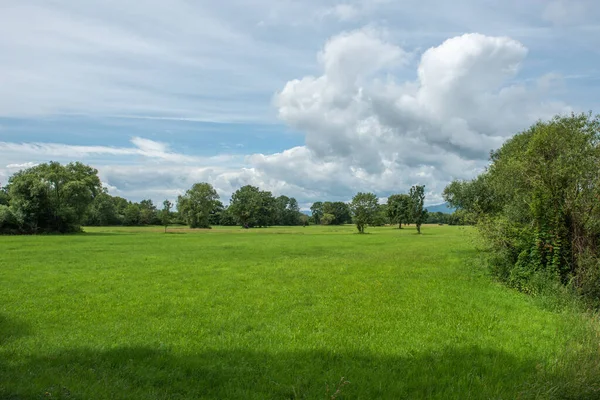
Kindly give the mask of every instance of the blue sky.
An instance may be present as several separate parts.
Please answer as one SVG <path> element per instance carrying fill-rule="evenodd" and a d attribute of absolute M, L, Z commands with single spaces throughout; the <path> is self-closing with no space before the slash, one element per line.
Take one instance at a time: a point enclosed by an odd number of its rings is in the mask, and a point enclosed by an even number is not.
<path fill-rule="evenodd" d="M 110 192 L 133 200 L 174 198 L 198 181 L 213 183 L 225 203 L 235 189 L 247 183 L 297 198 L 304 208 L 315 200 L 348 200 L 356 191 L 373 191 L 383 198 L 392 193 L 407 191 L 412 184 L 426 184 L 428 204 L 440 203 L 443 187 L 452 179 L 469 179 L 485 168 L 488 152 L 536 120 L 571 111 L 600 110 L 597 94 L 600 79 L 600 4 L 592 0 L 422 1 L 363 0 L 345 1 L 243 0 L 205 1 L 26 0 L 0 3 L 0 184 L 20 168 L 51 160 L 65 162 L 79 160 L 94 166 Z"/>

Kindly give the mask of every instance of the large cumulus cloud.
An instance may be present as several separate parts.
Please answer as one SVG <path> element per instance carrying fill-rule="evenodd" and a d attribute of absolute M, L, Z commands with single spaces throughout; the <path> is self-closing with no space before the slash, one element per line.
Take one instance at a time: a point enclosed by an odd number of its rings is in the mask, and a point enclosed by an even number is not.
<path fill-rule="evenodd" d="M 490 37 L 479 34 L 467 34 L 449 39 L 423 53 L 416 67 L 416 80 L 398 81 L 394 75 L 400 70 L 404 76 L 410 65 L 410 54 L 387 40 L 375 29 L 364 29 L 337 36 L 328 41 L 318 57 L 324 74 L 289 81 L 275 97 L 280 119 L 306 135 L 306 144 L 304 148 L 273 155 L 251 158 L 258 168 L 282 179 L 301 182 L 308 187 L 313 183 L 326 188 L 323 175 L 327 174 L 333 187 L 343 184 L 346 188 L 387 192 L 402 190 L 415 183 L 427 184 L 438 198 L 443 187 L 451 178 L 472 178 L 485 164 L 490 150 L 499 147 L 506 138 L 540 118 L 545 118 L 567 109 L 564 104 L 544 101 L 547 86 L 533 82 L 528 85 L 512 83 L 528 53 L 524 45 L 507 37 Z M 298 154 L 302 154 L 302 166 L 298 164 Z"/>

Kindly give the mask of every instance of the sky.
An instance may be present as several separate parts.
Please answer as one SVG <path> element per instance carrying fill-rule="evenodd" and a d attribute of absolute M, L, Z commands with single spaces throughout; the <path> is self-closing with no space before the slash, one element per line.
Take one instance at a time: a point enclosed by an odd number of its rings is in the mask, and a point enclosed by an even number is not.
<path fill-rule="evenodd" d="M 349 201 L 357 191 L 372 191 L 380 197 L 406 192 L 415 184 L 426 185 L 426 204 L 441 204 L 443 188 L 454 179 L 471 179 L 486 167 L 490 151 L 535 122 L 570 112 L 600 111 L 600 4 L 595 0 L 467 0 L 451 2 L 444 0 L 195 0 L 119 0 L 0 0 L 0 186 L 19 169 L 49 161 L 81 161 L 98 169 L 101 180 L 110 193 L 136 201 L 149 198 L 159 205 L 165 199 L 173 200 L 197 182 L 211 182 L 226 205 L 233 191 L 246 184 L 296 198 L 305 210 L 313 201 Z"/>

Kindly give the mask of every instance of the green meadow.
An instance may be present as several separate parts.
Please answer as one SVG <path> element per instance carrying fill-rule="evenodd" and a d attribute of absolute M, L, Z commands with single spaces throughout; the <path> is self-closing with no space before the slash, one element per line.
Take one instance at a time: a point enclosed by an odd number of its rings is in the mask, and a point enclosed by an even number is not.
<path fill-rule="evenodd" d="M 368 228 L 366 235 L 356 234 L 353 226 L 332 227 L 313 226 L 257 229 L 222 228 L 194 231 L 172 228 L 166 235 L 161 228 L 86 228 L 84 234 L 57 236 L 0 236 L 0 399 L 435 399 L 600 398 L 598 332 L 594 317 L 565 308 L 550 307 L 540 299 L 526 296 L 500 285 L 487 274 L 475 246 L 473 229 L 461 227 L 424 226 L 422 236 L 411 227 L 401 230 L 390 227 Z"/>

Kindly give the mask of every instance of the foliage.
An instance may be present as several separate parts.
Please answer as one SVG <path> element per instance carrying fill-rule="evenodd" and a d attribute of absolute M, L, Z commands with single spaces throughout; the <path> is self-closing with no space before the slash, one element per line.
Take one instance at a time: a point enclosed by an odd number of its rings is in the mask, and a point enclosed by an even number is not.
<path fill-rule="evenodd" d="M 182 196 L 178 196 L 177 203 L 177 209 L 186 223 L 192 228 L 210 228 L 210 215 L 219 205 L 219 197 L 213 186 L 208 183 L 196 183 Z"/>
<path fill-rule="evenodd" d="M 140 205 L 133 203 L 131 203 L 125 208 L 123 221 L 123 225 L 130 226 L 135 226 L 140 225 L 141 219 L 141 214 Z"/>
<path fill-rule="evenodd" d="M 471 218 L 471 214 L 467 213 L 463 210 L 460 209 L 451 214 L 440 212 L 427 212 L 426 224 L 436 224 L 459 225 L 473 225 L 475 221 Z"/>
<path fill-rule="evenodd" d="M 326 213 L 322 215 L 321 220 L 321 224 L 324 225 L 331 225 L 334 223 L 335 219 L 335 215 Z"/>
<path fill-rule="evenodd" d="M 350 207 L 356 227 L 359 233 L 364 233 L 366 226 L 370 224 L 372 225 L 376 218 L 379 208 L 377 196 L 373 193 L 366 193 L 358 192 L 353 198 Z"/>
<path fill-rule="evenodd" d="M 387 204 L 378 204 L 377 211 L 375 215 L 371 224 L 373 226 L 383 226 L 389 223 L 390 221 Z"/>
<path fill-rule="evenodd" d="M 424 202 L 425 194 L 424 192 L 425 186 L 416 185 L 416 186 L 411 187 L 409 194 L 410 200 L 410 218 L 411 222 L 415 223 L 417 231 L 420 235 L 421 232 L 421 225 L 426 221 L 427 217 L 427 211 L 424 207 Z"/>
<path fill-rule="evenodd" d="M 102 192 L 101 184 L 95 169 L 80 163 L 71 163 L 64 166 L 56 162 L 50 162 L 17 172 L 9 180 L 8 191 L 10 199 L 10 206 L 12 213 L 17 219 L 20 232 L 27 233 L 59 232 L 61 233 L 78 231 L 88 208 L 96 196 Z"/>
<path fill-rule="evenodd" d="M 341 225 L 349 223 L 352 223 L 352 218 L 351 211 L 348 204 L 341 202 L 323 202 L 323 213 L 334 215 L 334 220 L 331 224 L 337 225 Z"/>
<path fill-rule="evenodd" d="M 8 206 L 10 201 L 10 197 L 8 192 L 8 188 L 4 187 L 3 188 L 0 184 L 0 205 L 3 205 Z"/>
<path fill-rule="evenodd" d="M 0 204 L 0 232 L 5 233 L 19 233 L 19 222 L 17 217 L 10 208 L 6 205 Z"/>
<path fill-rule="evenodd" d="M 223 204 L 220 200 L 217 200 L 214 204 L 209 216 L 209 224 L 212 226 L 221 224 L 222 214 L 225 208 Z"/>
<path fill-rule="evenodd" d="M 171 210 L 173 206 L 173 203 L 167 199 L 163 201 L 163 208 L 161 214 L 161 220 L 162 224 L 165 228 L 165 233 L 167 230 L 168 226 L 171 222 Z"/>
<path fill-rule="evenodd" d="M 402 229 L 402 224 L 406 224 L 410 223 L 411 219 L 411 199 L 409 195 L 405 194 L 395 194 L 388 197 L 387 207 L 388 217 L 392 223 L 398 224 L 399 229 Z"/>
<path fill-rule="evenodd" d="M 491 154 L 491 164 L 486 172 L 471 182 L 454 182 L 445 190 L 445 197 L 451 203 L 476 216 L 480 230 L 493 253 L 494 271 L 510 285 L 526 292 L 535 292 L 534 279 L 541 274 L 564 284 L 574 285 L 576 291 L 592 302 L 598 302 L 600 293 L 592 289 L 598 284 L 597 264 L 600 233 L 600 176 L 597 169 L 600 164 L 600 119 L 589 114 L 558 116 L 548 122 L 540 122 L 509 140 L 498 150 Z"/>
<path fill-rule="evenodd" d="M 276 225 L 280 225 L 291 226 L 300 225 L 300 215 L 301 215 L 297 200 L 295 198 L 291 198 L 282 195 L 275 199 L 275 206 L 276 210 L 275 217 L 276 221 L 275 222 Z"/>
<path fill-rule="evenodd" d="M 232 213 L 230 208 L 226 207 L 221 213 L 220 217 L 220 221 L 219 224 L 223 226 L 233 226 L 237 225 L 237 222 L 235 217 Z"/>
<path fill-rule="evenodd" d="M 321 219 L 324 213 L 323 210 L 323 202 L 318 201 L 318 202 L 313 203 L 310 208 L 311 212 L 311 214 L 314 224 L 318 224 L 317 225 L 321 224 Z"/>

